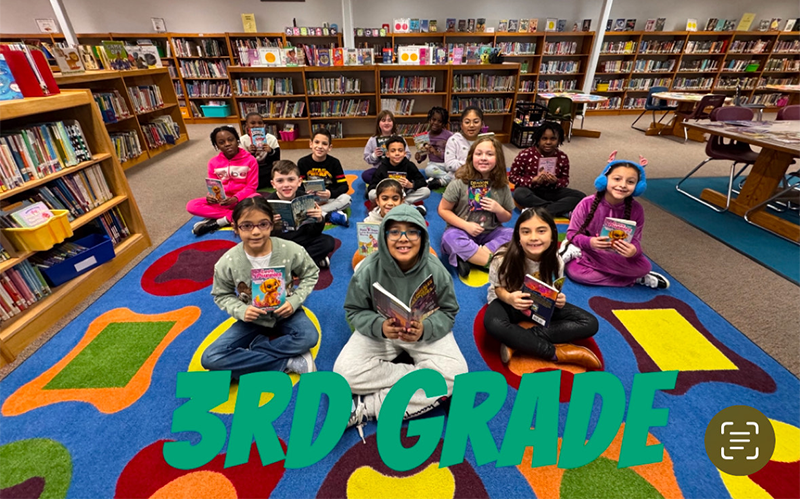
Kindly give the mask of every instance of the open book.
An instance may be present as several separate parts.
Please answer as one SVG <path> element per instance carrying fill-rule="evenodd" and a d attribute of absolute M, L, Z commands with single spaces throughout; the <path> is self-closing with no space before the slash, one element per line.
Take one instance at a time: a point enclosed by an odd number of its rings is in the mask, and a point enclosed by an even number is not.
<path fill-rule="evenodd" d="M 286 300 L 286 278 L 285 267 L 281 266 L 277 267 L 257 268 L 251 269 L 251 279 L 252 305 L 257 308 L 267 311 L 274 311 L 284 304 Z"/>
<path fill-rule="evenodd" d="M 523 286 L 523 291 L 530 294 L 530 298 L 533 302 L 530 315 L 531 320 L 544 327 L 549 326 L 555 308 L 555 303 L 565 279 L 563 277 L 556 280 L 552 286 L 545 283 L 526 273 Z"/>
<path fill-rule="evenodd" d="M 217 202 L 221 202 L 225 200 L 226 196 L 224 191 L 224 187 L 221 180 L 216 178 L 206 178 L 206 184 L 208 195 L 215 198 Z"/>
<path fill-rule="evenodd" d="M 290 201 L 271 199 L 268 201 L 273 208 L 276 214 L 280 216 L 282 222 L 285 230 L 295 230 L 302 225 L 309 223 L 315 223 L 315 219 L 308 217 L 307 213 L 309 209 L 313 209 L 315 205 L 314 194 L 306 194 L 308 195 L 299 196 Z"/>
<path fill-rule="evenodd" d="M 394 318 L 398 326 L 408 328 L 411 321 L 421 322 L 439 308 L 438 300 L 432 275 L 429 275 L 415 290 L 408 305 L 402 302 L 379 283 L 374 283 L 372 296 L 377 312 L 387 318 Z"/>

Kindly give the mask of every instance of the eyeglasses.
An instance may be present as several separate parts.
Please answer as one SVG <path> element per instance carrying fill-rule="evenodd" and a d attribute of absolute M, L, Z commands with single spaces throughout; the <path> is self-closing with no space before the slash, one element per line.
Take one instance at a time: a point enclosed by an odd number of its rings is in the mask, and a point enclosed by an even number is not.
<path fill-rule="evenodd" d="M 272 225 L 272 223 L 268 221 L 262 221 L 257 224 L 254 224 L 249 222 L 245 222 L 235 225 L 240 230 L 246 232 L 251 232 L 256 226 L 261 231 L 267 231 Z"/>
<path fill-rule="evenodd" d="M 404 231 L 397 229 L 386 230 L 386 236 L 389 241 L 396 241 L 400 239 L 404 234 L 408 240 L 412 242 L 419 240 L 421 236 L 421 231 L 415 229 Z"/>

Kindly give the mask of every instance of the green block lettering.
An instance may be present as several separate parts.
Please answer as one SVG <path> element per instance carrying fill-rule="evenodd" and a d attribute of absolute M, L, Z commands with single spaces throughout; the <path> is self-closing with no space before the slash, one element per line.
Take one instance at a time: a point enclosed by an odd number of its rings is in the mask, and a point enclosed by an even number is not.
<path fill-rule="evenodd" d="M 659 462 L 663 461 L 663 444 L 647 446 L 646 442 L 650 427 L 667 426 L 669 414 L 669 408 L 652 408 L 655 390 L 669 390 L 675 388 L 678 370 L 664 372 L 642 373 L 635 375 L 631 395 L 618 465 L 620 468 Z"/>

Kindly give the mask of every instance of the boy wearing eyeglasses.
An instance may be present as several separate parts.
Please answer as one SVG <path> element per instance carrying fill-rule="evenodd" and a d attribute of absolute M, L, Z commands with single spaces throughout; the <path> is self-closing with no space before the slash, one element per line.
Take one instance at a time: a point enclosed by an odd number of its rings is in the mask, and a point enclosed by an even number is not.
<path fill-rule="evenodd" d="M 429 252 L 430 242 L 424 218 L 413 206 L 403 204 L 392 209 L 381 222 L 378 251 L 368 255 L 350 282 L 344 305 L 347 319 L 354 331 L 337 358 L 333 369 L 348 381 L 354 395 L 349 426 L 356 426 L 363 440 L 363 426 L 368 421 L 378 419 L 381 405 L 390 388 L 406 374 L 417 369 L 433 369 L 442 373 L 448 388 L 447 393 L 429 397 L 419 390 L 410 400 L 405 413 L 406 418 L 418 416 L 438 406 L 444 398 L 451 395 L 455 376 L 467 372 L 467 365 L 451 331 L 459 308 L 451 277 L 439 259 Z M 420 322 L 412 321 L 404 328 L 395 320 L 380 315 L 374 307 L 373 284 L 377 283 L 403 303 L 408 304 L 415 289 L 431 275 L 439 308 Z M 391 362 L 404 351 L 413 359 L 413 364 Z"/>
<path fill-rule="evenodd" d="M 310 223 L 304 223 L 294 230 L 289 230 L 280 219 L 279 215 L 275 214 L 275 224 L 271 236 L 293 241 L 305 249 L 320 269 L 329 267 L 330 263 L 329 255 L 334 249 L 335 241 L 333 237 L 323 233 L 325 225 L 325 216 L 320 206 L 316 202 L 314 208 L 307 211 L 308 217 L 314 221 Z M 299 168 L 294 162 L 287 160 L 280 160 L 273 165 L 272 178 L 271 182 L 276 191 L 266 196 L 266 200 L 279 200 L 290 201 L 299 196 L 305 195 Z"/>

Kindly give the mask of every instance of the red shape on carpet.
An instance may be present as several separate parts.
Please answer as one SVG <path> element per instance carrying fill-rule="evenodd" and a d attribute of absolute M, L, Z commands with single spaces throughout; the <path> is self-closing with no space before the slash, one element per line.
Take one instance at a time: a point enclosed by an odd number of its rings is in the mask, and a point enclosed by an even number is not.
<path fill-rule="evenodd" d="M 799 497 L 800 491 L 800 461 L 790 462 L 769 461 L 762 469 L 750 475 L 748 477 L 769 493 L 774 499 L 793 498 Z"/>
<path fill-rule="evenodd" d="M 229 240 L 213 239 L 214 240 L 201 241 L 184 246 L 166 254 L 154 262 L 142 275 L 141 284 L 143 290 L 155 296 L 177 296 L 194 292 L 209 286 L 213 283 L 214 266 L 221 256 L 238 243 Z"/>

